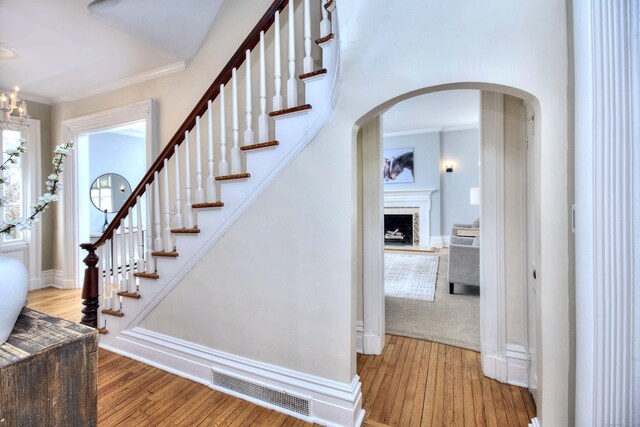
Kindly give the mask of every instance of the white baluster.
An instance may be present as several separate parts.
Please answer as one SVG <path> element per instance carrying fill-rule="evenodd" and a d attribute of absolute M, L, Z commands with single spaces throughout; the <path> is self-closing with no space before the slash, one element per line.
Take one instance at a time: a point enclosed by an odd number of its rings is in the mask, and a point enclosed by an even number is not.
<path fill-rule="evenodd" d="M 321 38 L 326 36 L 330 34 L 331 32 L 331 23 L 329 19 L 329 13 L 326 9 L 325 7 L 324 7 L 328 0 L 322 0 L 321 3 L 321 7 L 322 19 L 320 25 L 320 36 Z"/>
<path fill-rule="evenodd" d="M 163 244 L 161 227 L 160 204 L 159 177 L 157 170 L 154 174 L 154 178 L 153 187 L 154 191 L 153 196 L 153 207 L 154 229 L 155 238 L 154 243 L 154 247 L 155 251 L 163 251 Z"/>
<path fill-rule="evenodd" d="M 189 132 L 185 130 L 185 211 L 184 218 L 185 228 L 193 228 L 194 226 L 192 205 L 191 202 L 191 192 L 190 169 L 190 151 Z"/>
<path fill-rule="evenodd" d="M 119 270 L 120 249 L 120 245 L 117 239 L 118 234 L 117 229 L 115 229 L 112 236 L 113 248 L 113 257 L 112 261 L 113 275 L 113 282 L 111 296 L 111 308 L 116 311 L 119 311 L 121 307 L 120 298 L 117 294 L 119 290 Z"/>
<path fill-rule="evenodd" d="M 310 7 L 309 0 L 304 0 L 304 12 L 303 10 L 304 18 L 304 44 L 305 56 L 303 62 L 303 73 L 310 73 L 313 69 L 313 60 L 311 56 L 311 35 L 310 12 Z"/>
<path fill-rule="evenodd" d="M 292 0 L 289 4 L 288 49 L 288 58 L 289 78 L 287 82 L 287 107 L 290 108 L 297 106 L 297 82 L 295 74 L 295 18 L 294 3 Z"/>
<path fill-rule="evenodd" d="M 105 249 L 103 254 L 105 263 L 105 289 L 103 299 L 103 309 L 112 309 L 112 277 L 111 273 L 112 263 L 112 256 L 111 252 L 113 240 L 109 239 L 103 246 Z"/>
<path fill-rule="evenodd" d="M 246 146 L 254 144 L 254 133 L 252 129 L 252 92 L 251 71 L 251 67 L 250 50 L 247 50 L 245 54 L 245 76 L 246 82 L 245 99 L 246 111 L 245 116 L 246 128 L 244 132 L 243 145 Z"/>
<path fill-rule="evenodd" d="M 273 110 L 276 111 L 283 109 L 283 97 L 281 94 L 281 48 L 280 25 L 280 12 L 276 11 L 275 15 L 274 30 L 274 87 L 273 106 Z M 263 39 L 261 36 L 261 47 L 263 44 Z"/>
<path fill-rule="evenodd" d="M 146 273 L 152 273 L 155 269 L 155 263 L 151 254 L 153 250 L 152 247 L 153 238 L 152 227 L 152 216 L 153 211 L 152 207 L 151 186 L 147 183 L 145 192 L 146 198 L 146 250 L 145 255 Z M 157 172 L 156 174 L 156 180 L 157 178 Z"/>
<path fill-rule="evenodd" d="M 220 144 L 221 158 L 219 162 L 219 175 L 223 176 L 228 175 L 228 164 L 226 160 L 226 139 L 225 106 L 224 87 L 224 83 L 220 87 Z"/>
<path fill-rule="evenodd" d="M 173 248 L 170 221 L 170 203 L 168 169 L 168 160 L 164 158 L 164 164 L 163 168 L 164 172 L 163 198 L 164 202 L 164 214 L 165 218 L 164 225 L 163 248 L 164 252 L 170 252 Z"/>
<path fill-rule="evenodd" d="M 183 217 L 181 212 L 182 210 L 181 190 L 180 171 L 179 150 L 179 146 L 177 143 L 174 147 L 175 169 L 175 196 L 174 211 L 175 209 L 174 218 L 174 228 L 179 229 L 183 228 Z"/>
<path fill-rule="evenodd" d="M 119 291 L 128 291 L 128 287 L 127 262 L 127 248 L 126 227 L 126 223 L 125 219 L 122 219 L 121 224 L 121 234 L 120 247 L 121 251 L 120 254 L 120 276 L 121 278 Z"/>
<path fill-rule="evenodd" d="M 203 203 L 205 199 L 204 191 L 202 185 L 202 172 L 201 149 L 201 143 L 200 120 L 200 116 L 197 116 L 196 119 L 196 186 L 195 203 Z"/>
<path fill-rule="evenodd" d="M 141 201 L 141 197 L 137 195 L 136 202 L 137 224 L 138 224 L 137 237 L 137 260 L 136 271 L 140 273 L 145 272 L 146 268 L 145 264 L 144 247 L 143 222 L 142 210 Z"/>
<path fill-rule="evenodd" d="M 241 168 L 239 142 L 238 106 L 237 81 L 237 71 L 235 67 L 232 70 L 232 132 L 233 146 L 231 150 L 231 174 L 240 174 Z"/>
<path fill-rule="evenodd" d="M 214 170 L 214 155 L 213 132 L 212 103 L 210 99 L 208 102 L 208 109 L 207 113 L 208 117 L 208 167 L 207 190 L 207 202 L 213 202 L 217 201 L 217 192 L 215 183 Z"/>
<path fill-rule="evenodd" d="M 260 88 L 259 86 L 260 104 L 260 114 L 258 120 L 258 142 L 266 142 L 268 139 L 268 117 L 266 113 L 266 67 L 265 56 L 264 35 L 264 31 L 261 31 L 260 36 L 260 45 L 259 49 L 260 55 L 259 78 Z M 278 84 L 279 78 L 276 78 L 276 87 L 279 88 Z M 274 98 L 274 110 L 275 108 L 275 96 Z M 276 18 L 278 13 L 276 12 Z M 277 43 L 276 48 L 277 50 Z"/>
<path fill-rule="evenodd" d="M 131 206 L 128 210 L 128 219 L 129 231 L 127 240 L 129 245 L 128 252 L 128 263 L 127 263 L 129 272 L 128 275 L 128 292 L 136 292 L 136 286 L 135 279 L 133 275 L 135 262 L 135 256 L 134 252 L 135 248 L 134 239 L 135 239 L 133 217 L 133 209 Z"/>

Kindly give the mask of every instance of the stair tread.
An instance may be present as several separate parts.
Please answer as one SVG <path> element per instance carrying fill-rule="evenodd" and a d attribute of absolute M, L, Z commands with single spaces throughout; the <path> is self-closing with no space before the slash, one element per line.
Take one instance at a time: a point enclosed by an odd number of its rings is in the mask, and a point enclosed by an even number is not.
<path fill-rule="evenodd" d="M 108 329 L 107 331 L 106 327 L 101 327 L 103 328 L 98 328 L 98 332 L 101 334 L 108 334 Z"/>
<path fill-rule="evenodd" d="M 317 45 L 321 45 L 335 38 L 335 34 L 333 33 L 331 33 L 327 35 L 327 36 L 316 39 L 315 42 Z"/>
<path fill-rule="evenodd" d="M 328 11 L 332 11 L 335 7 L 335 0 L 329 0 L 326 4 L 325 2 L 324 8 Z"/>
<path fill-rule="evenodd" d="M 141 296 L 138 292 L 134 292 L 120 291 L 122 292 L 118 292 L 117 295 L 130 298 L 139 299 L 141 298 Z"/>
<path fill-rule="evenodd" d="M 276 140 L 260 143 L 248 145 L 239 148 L 243 151 L 248 151 L 253 150 L 270 147 L 277 146 L 279 145 L 279 141 Z"/>
<path fill-rule="evenodd" d="M 162 251 L 155 251 L 151 253 L 152 256 L 157 257 L 178 257 L 179 255 L 177 251 L 168 251 L 170 252 Z"/>
<path fill-rule="evenodd" d="M 271 117 L 275 117 L 288 114 L 312 109 L 312 106 L 309 104 L 304 104 L 298 106 L 280 110 L 277 110 L 269 113 L 270 118 Z"/>
<path fill-rule="evenodd" d="M 172 228 L 171 233 L 178 234 L 197 234 L 201 232 L 201 230 L 199 228 L 195 227 L 193 228 L 189 228 L 173 229 Z"/>
<path fill-rule="evenodd" d="M 327 74 L 327 69 L 325 68 L 321 68 L 323 69 L 316 70 L 308 73 L 300 74 L 299 77 L 300 80 L 304 80 L 309 78 Z"/>
<path fill-rule="evenodd" d="M 216 201 L 218 202 L 212 202 L 196 203 L 192 205 L 193 210 L 194 209 L 205 208 L 214 208 L 223 207 L 224 203 L 220 201 Z"/>
<path fill-rule="evenodd" d="M 160 276 L 156 273 L 155 273 L 138 272 L 133 274 L 134 277 L 144 278 L 153 279 L 159 279 Z"/>
<path fill-rule="evenodd" d="M 103 309 L 102 312 L 104 314 L 110 315 L 118 317 L 123 317 L 124 315 L 124 314 L 121 310 Z"/>
<path fill-rule="evenodd" d="M 216 175 L 215 180 L 220 181 L 232 180 L 239 179 L 245 179 L 250 178 L 250 174 L 248 173 L 241 173 L 239 174 L 233 174 L 229 175 L 217 176 Z"/>

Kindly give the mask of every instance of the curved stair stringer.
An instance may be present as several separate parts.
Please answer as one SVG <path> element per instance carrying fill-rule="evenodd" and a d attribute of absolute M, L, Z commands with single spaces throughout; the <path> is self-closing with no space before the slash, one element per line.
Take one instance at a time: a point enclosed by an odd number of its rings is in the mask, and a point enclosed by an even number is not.
<path fill-rule="evenodd" d="M 251 175 L 250 179 L 221 183 L 221 198 L 224 202 L 224 208 L 202 209 L 197 211 L 199 233 L 191 235 L 176 234 L 176 245 L 179 256 L 175 258 L 159 257 L 157 263 L 158 279 L 139 278 L 140 299 L 126 299 L 123 304 L 123 317 L 108 316 L 106 328 L 108 333 L 101 335 L 100 346 L 118 353 L 118 338 L 122 331 L 133 329 L 151 312 L 218 241 L 265 190 L 270 184 L 297 156 L 315 137 L 329 119 L 336 101 L 339 88 L 339 50 L 337 41 L 333 40 L 323 46 L 323 66 L 329 71 L 320 77 L 305 81 L 305 101 L 313 107 L 309 110 L 275 117 L 275 135 L 280 144 L 274 148 L 253 151 L 247 153 L 246 169 Z"/>

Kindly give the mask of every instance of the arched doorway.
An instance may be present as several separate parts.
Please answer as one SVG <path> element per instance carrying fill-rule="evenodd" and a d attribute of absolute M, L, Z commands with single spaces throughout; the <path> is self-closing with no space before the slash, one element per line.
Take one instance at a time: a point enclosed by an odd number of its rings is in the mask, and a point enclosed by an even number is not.
<path fill-rule="evenodd" d="M 361 130 L 358 142 L 360 148 L 362 193 L 360 202 L 361 224 L 361 278 L 362 284 L 361 307 L 362 323 L 358 331 L 358 343 L 365 354 L 380 354 L 384 343 L 385 320 L 384 315 L 385 299 L 384 294 L 382 220 L 381 137 L 380 114 L 399 102 L 420 95 L 450 89 L 481 89 L 480 103 L 481 177 L 482 199 L 481 208 L 480 297 L 481 348 L 483 371 L 489 377 L 516 385 L 529 387 L 535 395 L 537 381 L 536 368 L 537 340 L 536 336 L 538 304 L 535 291 L 535 273 L 539 252 L 539 179 L 539 144 L 536 140 L 540 105 L 533 96 L 512 88 L 494 85 L 469 83 L 434 87 L 406 94 L 388 101 L 373 110 L 357 123 Z"/>

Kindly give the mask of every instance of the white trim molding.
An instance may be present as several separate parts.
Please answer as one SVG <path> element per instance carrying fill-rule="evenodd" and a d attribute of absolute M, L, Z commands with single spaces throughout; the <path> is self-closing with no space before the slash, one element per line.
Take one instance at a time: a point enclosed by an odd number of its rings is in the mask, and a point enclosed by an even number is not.
<path fill-rule="evenodd" d="M 528 424 L 528 427 L 541 427 L 541 424 L 537 417 L 533 418 L 532 417 L 531 423 Z"/>
<path fill-rule="evenodd" d="M 357 322 L 356 320 L 356 349 L 357 353 L 363 353 L 364 328 L 364 323 L 362 320 L 358 320 Z"/>
<path fill-rule="evenodd" d="M 448 132 L 468 130 L 478 130 L 479 124 L 477 123 L 471 123 L 453 126 L 437 127 L 416 129 L 403 131 L 387 132 L 384 133 L 383 137 L 390 137 L 421 134 L 434 133 Z"/>
<path fill-rule="evenodd" d="M 342 383 L 234 355 L 152 331 L 137 327 L 131 330 L 124 331 L 108 345 L 100 344 L 106 349 L 200 383 L 217 390 L 312 423 L 317 423 L 328 426 L 360 426 L 364 417 L 360 379 L 356 374 L 350 383 Z M 212 377 L 214 372 L 278 392 L 282 392 L 309 401 L 309 416 L 303 415 L 246 395 L 213 384 Z"/>
<path fill-rule="evenodd" d="M 133 85 L 165 76 L 178 72 L 184 71 L 187 66 L 187 61 L 179 61 L 155 69 L 137 74 L 112 82 L 100 85 L 96 85 L 87 90 L 82 91 L 70 96 L 59 96 L 54 99 L 56 103 L 72 101 L 127 87 Z"/>
<path fill-rule="evenodd" d="M 431 241 L 430 230 L 431 224 L 430 220 L 431 208 L 431 195 L 437 189 L 411 189 L 409 190 L 384 190 L 384 208 L 415 207 L 419 209 L 419 237 L 420 245 L 430 245 Z"/>
<path fill-rule="evenodd" d="M 157 103 L 151 99 L 144 101 L 84 116 L 63 121 L 61 128 L 61 141 L 73 140 L 77 142 L 79 135 L 118 126 L 137 121 L 146 120 L 146 159 L 148 168 L 158 155 L 157 116 Z M 71 289 L 81 287 L 83 267 L 80 262 L 84 257 L 79 246 L 81 238 L 89 239 L 88 223 L 85 235 L 81 231 L 81 223 L 84 217 L 80 215 L 79 196 L 79 184 L 78 179 L 81 161 L 77 155 L 71 158 L 63 174 L 65 189 L 61 197 L 64 219 L 63 225 L 65 229 L 61 231 L 65 256 L 64 261 L 64 279 L 62 285 L 63 289 Z"/>
<path fill-rule="evenodd" d="M 640 168 L 640 50 L 639 29 L 640 3 L 632 0 L 608 1 L 585 0 L 573 3 L 575 58 L 575 91 L 576 243 L 576 340 L 575 425 L 588 427 L 605 426 L 640 426 Z"/>

